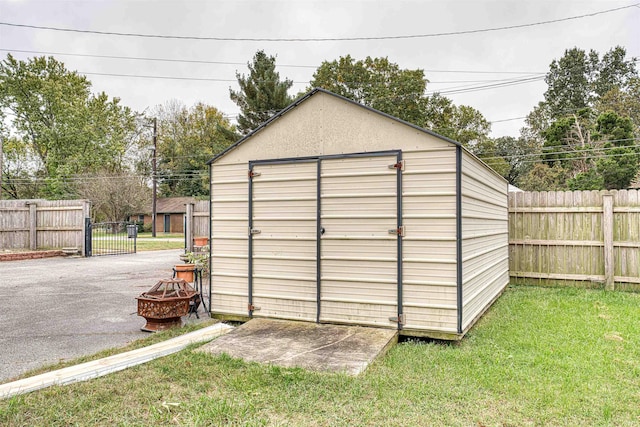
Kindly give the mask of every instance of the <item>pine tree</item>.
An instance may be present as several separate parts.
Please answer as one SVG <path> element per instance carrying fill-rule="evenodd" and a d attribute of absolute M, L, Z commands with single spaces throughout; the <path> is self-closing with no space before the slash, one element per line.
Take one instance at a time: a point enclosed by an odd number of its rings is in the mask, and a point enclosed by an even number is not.
<path fill-rule="evenodd" d="M 281 81 L 279 74 L 275 70 L 275 56 L 269 56 L 262 50 L 258 50 L 254 56 L 252 63 L 247 63 L 250 72 L 248 76 L 235 73 L 241 90 L 237 91 L 230 89 L 230 98 L 240 107 L 241 113 L 238 117 L 238 130 L 244 135 L 249 133 L 278 112 L 290 104 L 292 100 L 287 92 L 294 82 L 288 79 Z"/>

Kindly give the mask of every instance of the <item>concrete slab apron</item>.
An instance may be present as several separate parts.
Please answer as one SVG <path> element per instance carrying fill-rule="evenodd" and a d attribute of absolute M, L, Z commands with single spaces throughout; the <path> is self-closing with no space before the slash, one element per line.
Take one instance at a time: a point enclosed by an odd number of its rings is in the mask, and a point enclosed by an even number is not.
<path fill-rule="evenodd" d="M 201 350 L 216 355 L 225 353 L 233 357 L 255 362 L 273 364 L 285 367 L 299 367 L 316 371 L 343 372 L 353 375 L 363 372 L 373 360 L 397 342 L 397 330 L 351 326 L 335 325 L 265 319 L 252 319 L 228 334 L 201 348 Z"/>

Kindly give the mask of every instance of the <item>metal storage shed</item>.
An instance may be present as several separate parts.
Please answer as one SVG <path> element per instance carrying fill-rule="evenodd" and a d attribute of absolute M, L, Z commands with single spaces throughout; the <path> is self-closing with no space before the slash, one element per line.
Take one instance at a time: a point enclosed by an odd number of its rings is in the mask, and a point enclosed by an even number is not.
<path fill-rule="evenodd" d="M 211 257 L 212 315 L 230 319 L 263 317 L 398 328 L 401 334 L 459 340 L 508 285 L 508 225 L 507 182 L 456 142 L 322 89 L 314 89 L 218 156 L 210 161 L 211 187 Z"/>

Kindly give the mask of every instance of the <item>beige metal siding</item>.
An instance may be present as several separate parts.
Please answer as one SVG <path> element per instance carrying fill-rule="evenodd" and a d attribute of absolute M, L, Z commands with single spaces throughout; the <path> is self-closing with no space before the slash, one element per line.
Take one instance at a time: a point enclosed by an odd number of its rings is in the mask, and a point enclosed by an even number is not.
<path fill-rule="evenodd" d="M 252 160 L 289 158 L 382 151 L 400 149 L 404 151 L 421 150 L 432 148 L 452 147 L 454 145 L 419 130 L 403 125 L 397 121 L 324 93 L 317 93 L 267 126 L 247 140 L 216 161 L 215 164 L 242 164 Z"/>
<path fill-rule="evenodd" d="M 212 312 L 217 313 L 240 315 L 247 315 L 248 301 L 248 164 L 215 164 L 212 168 L 212 224 L 212 239 L 211 243 L 212 259 L 211 279 L 212 287 Z"/>
<path fill-rule="evenodd" d="M 462 230 L 463 310 L 462 329 L 466 330 L 497 296 L 509 282 L 508 263 L 508 210 L 507 183 L 484 165 L 463 150 L 462 169 Z"/>
<path fill-rule="evenodd" d="M 214 198 L 213 233 L 221 238 L 213 246 L 221 248 L 218 266 L 227 277 L 225 294 L 230 298 L 234 292 L 245 298 L 242 310 L 246 315 L 247 265 L 223 264 L 224 256 L 236 256 L 238 260 L 247 259 L 246 231 L 242 241 L 235 233 L 248 225 L 246 175 L 249 161 L 396 150 L 402 150 L 406 168 L 403 172 L 402 205 L 405 234 L 403 241 L 403 302 L 406 319 L 405 330 L 457 333 L 456 178 L 456 146 L 451 143 L 328 94 L 317 93 L 274 121 L 214 163 L 214 174 L 224 165 L 232 170 L 239 168 L 243 174 L 223 174 L 212 181 Z M 358 164 L 347 171 L 331 171 L 328 160 L 323 160 L 321 208 L 326 232 L 322 239 L 322 298 L 328 301 L 322 301 L 321 318 L 328 320 L 337 316 L 353 323 L 370 323 L 372 318 L 385 319 L 394 315 L 395 293 L 391 291 L 397 242 L 387 231 L 393 206 L 385 200 L 386 182 L 371 191 L 360 179 L 378 180 L 379 175 L 352 175 L 360 170 Z M 465 152 L 465 163 L 463 211 L 468 210 L 463 221 L 463 246 L 465 290 L 465 326 L 481 312 L 506 282 L 506 201 L 500 202 L 500 194 L 506 194 L 506 183 Z M 301 217 L 314 215 L 315 205 L 302 205 L 293 200 L 262 201 L 262 215 Z M 290 271 L 295 265 L 306 288 L 311 270 L 298 267 L 314 256 L 316 247 L 303 242 L 288 243 L 300 260 L 284 265 L 282 270 Z M 384 228 L 379 239 L 337 239 L 338 234 L 370 232 L 364 228 L 369 225 Z M 242 189 L 223 189 L 226 201 L 214 200 L 219 183 L 216 179 L 240 180 L 246 184 Z M 353 315 L 355 304 L 349 299 L 362 291 L 362 313 Z M 224 230 L 216 230 L 216 225 L 223 228 L 229 227 L 230 239 L 226 239 Z M 257 260 L 259 269 L 266 275 L 268 267 Z M 290 289 L 291 294 L 301 298 L 300 289 Z M 370 285 L 356 290 L 362 280 Z M 357 218 L 363 212 L 375 218 Z M 504 214 L 491 217 L 504 206 Z M 241 221 L 239 217 L 245 218 L 244 224 L 223 221 Z M 359 191 L 372 193 L 353 197 Z M 284 254 L 288 263 L 292 258 L 292 254 Z M 485 262 L 496 264 L 486 270 Z M 392 161 L 384 160 L 385 169 Z M 505 260 L 501 261 L 503 245 Z"/>
<path fill-rule="evenodd" d="M 403 241 L 403 309 L 406 321 L 404 328 L 408 330 L 427 330 L 457 333 L 456 234 L 456 166 L 454 145 L 435 148 L 402 152 L 406 167 L 403 173 L 403 220 L 406 232 Z"/>
<path fill-rule="evenodd" d="M 254 316 L 316 321 L 317 308 L 316 287 L 317 185 L 317 162 L 297 162 L 288 164 L 258 164 L 253 166 L 253 171 L 256 175 L 253 179 L 253 230 L 260 233 L 253 236 L 253 304 L 256 308 Z"/>
<path fill-rule="evenodd" d="M 320 320 L 325 321 L 389 327 L 398 327 L 388 319 L 397 316 L 398 269 L 397 236 L 388 232 L 397 228 L 397 171 L 388 167 L 396 163 L 396 155 L 380 157 L 364 157 L 323 160 L 321 164 L 321 225 L 325 230 L 321 243 L 321 297 Z"/>

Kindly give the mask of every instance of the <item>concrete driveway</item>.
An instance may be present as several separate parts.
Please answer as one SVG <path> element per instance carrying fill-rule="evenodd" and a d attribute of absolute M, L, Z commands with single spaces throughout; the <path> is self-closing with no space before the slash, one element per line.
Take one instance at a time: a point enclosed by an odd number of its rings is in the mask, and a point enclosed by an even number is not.
<path fill-rule="evenodd" d="M 54 258 L 22 261 L 0 262 L 0 384 L 30 369 L 61 360 L 91 354 L 107 348 L 124 345 L 131 341 L 149 335 L 139 330 L 146 322 L 136 314 L 137 307 L 135 297 L 155 284 L 159 279 L 171 277 L 173 264 L 180 263 L 179 257 L 181 250 L 142 252 L 137 254 L 86 258 Z"/>

